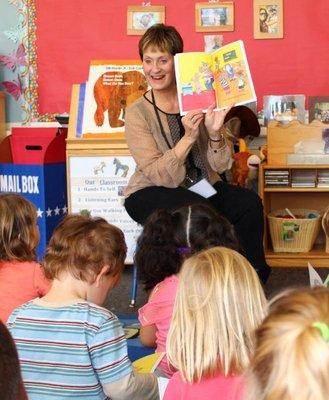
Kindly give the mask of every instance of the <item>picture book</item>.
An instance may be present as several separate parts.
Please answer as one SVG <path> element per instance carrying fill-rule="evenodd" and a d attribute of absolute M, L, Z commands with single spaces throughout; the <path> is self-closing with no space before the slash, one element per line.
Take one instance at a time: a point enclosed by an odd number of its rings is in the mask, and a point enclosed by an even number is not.
<path fill-rule="evenodd" d="M 142 68 L 140 61 L 134 60 L 95 60 L 91 62 L 88 80 L 86 84 L 84 102 L 82 129 L 82 137 L 91 134 L 108 134 L 120 132 L 124 132 L 124 114 L 127 107 L 146 92 L 148 87 Z"/>
<path fill-rule="evenodd" d="M 136 373 L 150 373 L 154 372 L 156 368 L 159 364 L 165 355 L 165 353 L 163 352 L 155 352 L 155 353 L 148 355 L 134 361 L 133 363 L 133 367 Z"/>
<path fill-rule="evenodd" d="M 195 52 L 179 53 L 175 55 L 175 67 L 180 113 L 184 116 L 188 111 L 201 108 L 205 111 L 211 104 L 216 103 L 216 108 L 221 109 L 231 105 L 241 105 L 256 101 L 256 96 L 245 51 L 243 42 L 241 40 L 227 44 L 211 53 L 199 52 Z"/>

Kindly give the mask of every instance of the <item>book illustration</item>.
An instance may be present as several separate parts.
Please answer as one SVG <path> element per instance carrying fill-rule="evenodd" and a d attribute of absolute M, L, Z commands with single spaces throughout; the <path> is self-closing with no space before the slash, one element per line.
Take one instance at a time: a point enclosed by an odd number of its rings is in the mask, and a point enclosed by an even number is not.
<path fill-rule="evenodd" d="M 165 353 L 163 352 L 157 352 L 152 354 L 151 354 L 141 358 L 133 362 L 132 364 L 135 372 L 140 373 L 150 373 L 154 372 L 157 367 L 165 355 Z"/>
<path fill-rule="evenodd" d="M 94 119 L 97 126 L 103 126 L 104 122 L 104 114 L 107 110 L 108 112 L 109 125 L 114 128 L 123 126 L 124 122 L 119 119 L 121 111 L 123 111 L 122 117 L 124 120 L 124 113 L 125 107 L 132 103 L 144 93 L 148 89 L 144 75 L 140 71 L 118 72 L 114 71 L 105 73 L 100 77 L 99 77 L 94 86 L 94 98 L 97 105 L 97 108 L 94 115 Z"/>
<path fill-rule="evenodd" d="M 144 75 L 142 71 L 142 67 L 138 61 L 121 61 L 93 61 L 90 66 L 89 77 L 86 87 L 84 106 L 82 129 L 83 134 L 123 132 L 125 109 L 147 91 L 148 86 Z"/>
<path fill-rule="evenodd" d="M 180 111 L 182 115 L 193 109 L 201 108 L 205 111 L 211 104 L 215 103 L 218 109 L 224 108 L 232 104 L 239 105 L 246 104 L 256 100 L 256 97 L 244 48 L 243 41 L 237 41 L 224 46 L 211 53 L 194 52 L 188 53 L 180 53 L 175 55 L 175 67 Z"/>

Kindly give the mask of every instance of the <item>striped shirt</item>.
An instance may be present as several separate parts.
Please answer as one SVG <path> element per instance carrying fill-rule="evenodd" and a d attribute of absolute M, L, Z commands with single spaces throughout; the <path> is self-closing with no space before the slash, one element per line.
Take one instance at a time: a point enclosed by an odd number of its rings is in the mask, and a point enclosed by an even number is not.
<path fill-rule="evenodd" d="M 127 355 L 127 346 L 122 327 L 117 317 L 109 311 L 103 308 L 87 302 L 83 302 L 61 307 L 47 307 L 31 301 L 13 311 L 9 318 L 8 326 L 15 341 L 18 350 L 24 382 L 30 400 L 78 399 L 99 400 L 104 400 L 108 398 L 103 391 L 102 385 L 114 382 L 131 373 L 132 367 Z"/>

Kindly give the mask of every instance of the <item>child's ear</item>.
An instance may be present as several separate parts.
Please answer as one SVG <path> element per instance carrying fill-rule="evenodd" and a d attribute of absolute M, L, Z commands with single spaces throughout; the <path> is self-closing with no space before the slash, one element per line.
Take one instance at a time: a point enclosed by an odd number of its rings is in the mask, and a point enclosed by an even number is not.
<path fill-rule="evenodd" d="M 110 266 L 106 265 L 104 265 L 101 270 L 98 274 L 95 279 L 94 284 L 97 287 L 99 287 L 102 277 L 107 274 L 110 269 Z"/>

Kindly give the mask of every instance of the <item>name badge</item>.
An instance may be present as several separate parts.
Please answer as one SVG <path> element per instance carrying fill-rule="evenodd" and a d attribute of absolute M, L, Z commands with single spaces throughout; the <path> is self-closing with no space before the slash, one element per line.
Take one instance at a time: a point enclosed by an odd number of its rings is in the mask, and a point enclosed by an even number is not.
<path fill-rule="evenodd" d="M 189 190 L 200 195 L 205 198 L 208 198 L 212 196 L 217 193 L 216 191 L 210 183 L 204 178 L 203 178 L 188 188 L 188 190 Z"/>

